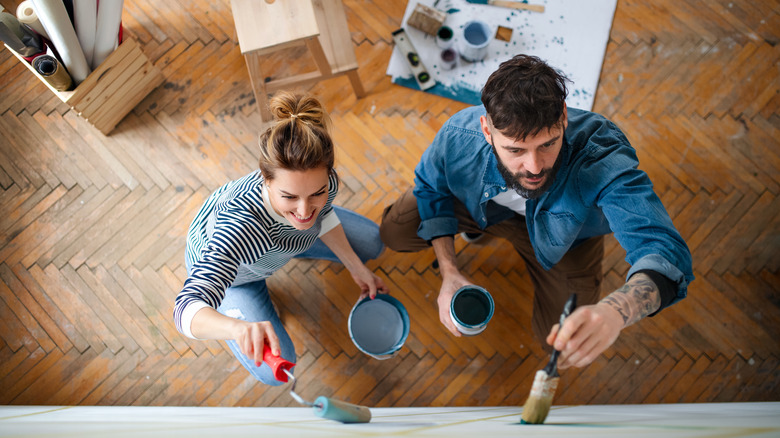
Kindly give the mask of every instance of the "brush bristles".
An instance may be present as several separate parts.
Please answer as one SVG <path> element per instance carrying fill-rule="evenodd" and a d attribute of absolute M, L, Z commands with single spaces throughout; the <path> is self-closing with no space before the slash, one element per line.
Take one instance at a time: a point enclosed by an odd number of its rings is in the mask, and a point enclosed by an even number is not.
<path fill-rule="evenodd" d="M 544 370 L 539 370 L 536 374 L 529 396 L 523 408 L 521 419 L 521 423 L 534 424 L 543 424 L 550 410 L 554 394 L 557 388 L 559 377 L 550 378 Z"/>

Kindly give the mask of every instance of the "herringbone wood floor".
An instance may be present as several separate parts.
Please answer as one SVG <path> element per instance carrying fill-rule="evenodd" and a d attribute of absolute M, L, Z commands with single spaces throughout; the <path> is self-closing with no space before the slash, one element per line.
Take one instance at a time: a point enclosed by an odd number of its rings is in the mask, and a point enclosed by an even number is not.
<path fill-rule="evenodd" d="M 284 387 L 268 388 L 253 381 L 220 342 L 192 342 L 176 332 L 171 321 L 172 302 L 184 279 L 183 255 L 186 227 L 205 197 L 220 184 L 251 171 L 258 156 L 254 146 L 261 125 L 236 39 L 228 0 L 125 1 L 125 32 L 137 39 L 167 78 L 106 138 L 62 104 L 4 49 L 0 54 L 0 404 L 294 406 Z M 555 400 L 557 404 L 780 400 L 780 148 L 780 3 L 770 0 L 753 2 L 678 0 L 643 2 L 619 0 L 594 108 L 619 123 L 637 149 L 641 162 L 693 252 L 696 278 L 685 301 L 624 331 L 616 344 L 587 369 L 565 371 Z M 472 247 L 456 241 L 461 269 L 493 293 L 499 308 L 486 333 L 476 338 L 454 339 L 439 325 L 434 305 L 439 283 L 431 252 L 410 255 L 388 252 L 369 266 L 384 278 L 412 316 L 412 332 L 398 359 L 376 362 L 359 353 L 347 336 L 346 317 L 358 293 L 340 264 L 295 261 L 268 281 L 298 350 L 300 389 L 305 399 L 325 394 L 371 406 L 516 405 L 523 403 L 535 372 L 547 359 L 529 333 L 531 284 L 519 258 L 501 241 Z M 384 73 L 392 49 L 391 32 L 400 25 L 406 0 L 345 0 L 351 33 L 368 97 L 356 100 L 345 77 L 311 87 L 333 114 L 342 187 L 338 202 L 373 219 L 411 183 L 413 167 L 441 124 L 464 104 L 392 85 Z M 622 283 L 627 268 L 623 251 L 610 238 L 603 267 L 608 279 L 604 292 Z M 300 51 L 270 58 L 263 67 L 277 75 L 314 65 Z M 18 1 L 2 0 L 13 11 Z"/>

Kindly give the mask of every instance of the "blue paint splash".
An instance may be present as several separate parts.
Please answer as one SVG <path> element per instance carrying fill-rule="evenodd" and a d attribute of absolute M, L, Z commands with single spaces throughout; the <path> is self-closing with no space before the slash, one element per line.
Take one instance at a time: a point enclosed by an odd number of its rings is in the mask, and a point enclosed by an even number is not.
<path fill-rule="evenodd" d="M 481 92 L 459 87 L 448 87 L 438 82 L 434 87 L 430 88 L 424 91 L 432 94 L 451 99 L 473 105 L 481 105 Z M 411 89 L 420 90 L 415 80 L 410 77 L 397 77 L 393 82 Z"/>

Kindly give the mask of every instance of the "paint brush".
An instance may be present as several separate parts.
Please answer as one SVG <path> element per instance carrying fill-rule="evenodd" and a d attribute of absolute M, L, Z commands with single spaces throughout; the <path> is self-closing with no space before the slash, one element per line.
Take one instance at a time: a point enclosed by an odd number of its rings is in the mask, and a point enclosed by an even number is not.
<path fill-rule="evenodd" d="M 537 371 L 529 396 L 524 405 L 521 417 L 521 424 L 543 424 L 550 410 L 554 394 L 557 388 L 559 377 L 557 366 L 557 361 L 560 354 L 559 350 L 553 350 L 548 364 L 541 370 Z M 560 317 L 558 333 L 563 326 L 564 321 L 573 311 L 576 306 L 576 294 L 571 294 L 564 306 L 564 310 Z"/>
<path fill-rule="evenodd" d="M 484 4 L 508 8 L 517 9 L 528 10 L 538 12 L 544 12 L 545 8 L 544 5 L 530 4 L 522 1 L 504 0 L 467 0 L 468 3 L 479 4 Z"/>

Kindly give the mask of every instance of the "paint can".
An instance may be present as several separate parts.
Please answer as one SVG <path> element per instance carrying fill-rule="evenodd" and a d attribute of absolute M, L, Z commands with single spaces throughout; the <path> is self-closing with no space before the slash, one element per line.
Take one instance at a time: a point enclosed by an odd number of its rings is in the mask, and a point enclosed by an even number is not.
<path fill-rule="evenodd" d="M 440 55 L 440 65 L 442 70 L 451 70 L 456 67 L 458 54 L 453 48 L 447 48 L 442 51 Z"/>
<path fill-rule="evenodd" d="M 453 296 L 450 305 L 450 316 L 458 331 L 465 335 L 475 335 L 483 332 L 494 313 L 494 302 L 491 296 L 486 289 L 475 285 L 467 285 L 457 290 Z"/>
<path fill-rule="evenodd" d="M 377 294 L 373 300 L 367 297 L 355 304 L 350 313 L 348 321 L 349 334 L 353 342 L 360 351 L 374 358 L 382 360 L 394 357 L 403 345 L 409 334 L 409 319 L 407 311 L 400 301 L 387 294 Z"/>
<path fill-rule="evenodd" d="M 487 53 L 488 46 L 492 38 L 492 34 L 490 26 L 486 22 L 479 20 L 473 20 L 466 23 L 462 29 L 462 34 L 459 39 L 459 46 L 461 57 L 470 62 L 476 62 L 484 59 Z"/>
<path fill-rule="evenodd" d="M 448 26 L 441 26 L 438 30 L 436 34 L 436 43 L 439 48 L 444 49 L 448 49 L 453 45 L 454 41 L 454 33 L 452 29 Z"/>

